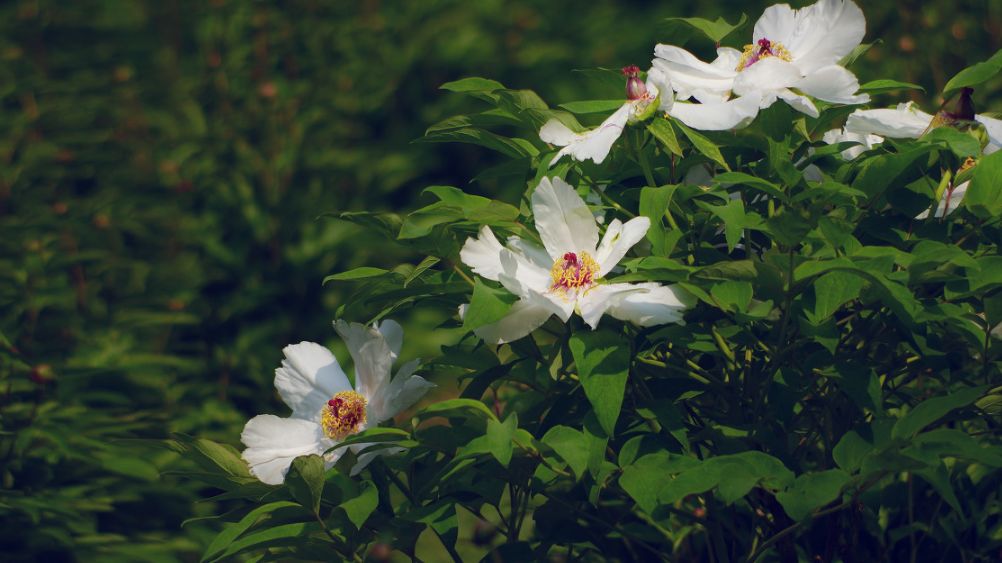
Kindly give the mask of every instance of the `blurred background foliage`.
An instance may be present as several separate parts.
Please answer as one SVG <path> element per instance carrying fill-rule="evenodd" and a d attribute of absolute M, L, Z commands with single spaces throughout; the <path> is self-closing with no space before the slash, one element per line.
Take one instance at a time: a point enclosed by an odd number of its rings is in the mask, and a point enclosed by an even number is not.
<path fill-rule="evenodd" d="M 0 550 L 6 560 L 192 561 L 215 532 L 214 522 L 184 519 L 226 511 L 225 500 L 197 503 L 214 492 L 170 476 L 177 454 L 152 445 L 174 431 L 236 444 L 245 419 L 259 412 L 285 413 L 270 384 L 284 345 L 306 339 L 337 346 L 330 323 L 353 287 L 320 283 L 324 275 L 359 266 L 389 266 L 421 257 L 352 223 L 318 216 L 328 212 L 406 211 L 419 205 L 422 187 L 441 183 L 500 198 L 523 189 L 491 179 L 469 180 L 502 159 L 472 145 L 415 143 L 430 124 L 469 108 L 469 100 L 437 90 L 446 81 L 472 75 L 488 76 L 512 88 L 532 88 L 550 103 L 622 95 L 581 69 L 648 64 L 655 42 L 681 39 L 664 19 L 671 16 L 750 17 L 742 38 L 768 2 L 482 0 L 285 2 L 145 0 L 17 0 L 0 3 L 0 461 Z M 913 94 L 930 111 L 941 101 L 932 97 L 956 71 L 1002 48 L 1002 4 L 989 0 L 863 3 L 868 22 L 867 42 L 882 39 L 853 68 L 862 82 L 887 76 L 920 84 L 929 95 Z M 449 333 L 407 340 L 404 356 L 434 357 Z M 414 310 L 404 325 L 426 335 L 444 319 L 438 311 Z M 976 94 L 979 112 L 1002 111 L 998 80 Z M 455 394 L 455 384 L 439 381 L 441 395 Z M 696 54 L 711 54 L 713 45 L 694 43 Z"/>

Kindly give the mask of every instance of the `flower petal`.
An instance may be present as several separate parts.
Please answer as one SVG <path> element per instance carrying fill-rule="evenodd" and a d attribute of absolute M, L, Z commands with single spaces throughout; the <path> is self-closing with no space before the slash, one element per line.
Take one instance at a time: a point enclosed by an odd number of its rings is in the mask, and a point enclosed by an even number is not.
<path fill-rule="evenodd" d="M 283 482 L 289 467 L 294 459 L 299 456 L 312 454 L 323 455 L 325 450 L 335 444 L 325 436 L 321 427 L 315 422 L 294 418 L 283 418 L 272 415 L 258 415 L 247 422 L 241 435 L 241 440 L 247 447 L 241 455 L 249 465 L 252 474 L 266 484 L 277 485 Z M 327 467 L 332 466 L 342 450 L 336 450 L 326 459 Z"/>
<path fill-rule="evenodd" d="M 684 49 L 671 45 L 660 44 L 655 47 L 655 58 L 652 62 L 653 68 L 660 70 L 669 78 L 679 100 L 686 100 L 693 96 L 702 101 L 721 101 L 726 100 L 732 88 L 733 81 L 737 73 L 735 69 L 737 63 L 731 49 L 718 49 L 718 58 L 712 63 L 703 62 Z"/>
<path fill-rule="evenodd" d="M 592 328 L 596 329 L 603 314 L 617 303 L 633 292 L 643 291 L 643 289 L 634 284 L 622 283 L 596 285 L 582 294 L 578 299 L 577 305 L 579 313 L 586 324 Z"/>
<path fill-rule="evenodd" d="M 739 97 L 726 102 L 698 104 L 678 102 L 674 106 L 670 114 L 688 126 L 696 129 L 712 131 L 740 128 L 749 125 L 755 118 L 760 108 L 760 96 L 754 94 Z"/>
<path fill-rule="evenodd" d="M 851 132 L 865 134 L 873 134 L 891 138 L 918 138 L 928 129 L 933 116 L 914 107 L 912 101 L 904 104 L 900 104 L 894 109 L 883 109 L 855 110 L 847 119 L 845 130 Z"/>
<path fill-rule="evenodd" d="M 955 188 L 951 192 L 947 190 L 943 194 L 937 206 L 934 217 L 938 218 L 942 218 L 954 212 L 961 204 L 970 182 L 969 181 L 961 184 Z M 916 219 L 925 219 L 929 217 L 929 211 L 928 209 L 915 216 Z"/>
<path fill-rule="evenodd" d="M 516 236 L 510 236 L 506 243 L 509 250 L 523 257 L 531 264 L 547 270 L 552 267 L 553 260 L 545 250 L 532 242 L 526 241 Z"/>
<path fill-rule="evenodd" d="M 628 293 L 621 299 L 613 302 L 608 309 L 608 314 L 618 319 L 630 322 L 638 326 L 645 327 L 656 326 L 671 323 L 684 324 L 683 317 L 684 311 L 692 305 L 691 298 L 681 290 L 673 286 L 665 286 L 655 283 L 629 284 L 642 290 Z"/>
<path fill-rule="evenodd" d="M 796 93 L 788 89 L 783 89 L 776 92 L 777 97 L 783 100 L 794 109 L 811 117 L 818 117 L 819 113 L 813 102 L 807 97 Z"/>
<path fill-rule="evenodd" d="M 477 238 L 468 237 L 460 252 L 460 258 L 463 263 L 470 267 L 474 272 L 483 277 L 494 281 L 498 281 L 498 276 L 501 272 L 500 253 L 504 248 L 497 239 L 490 228 L 485 225 L 481 227 Z"/>
<path fill-rule="evenodd" d="M 573 133 L 561 123 L 553 118 L 547 122 L 540 131 L 540 136 L 542 140 L 558 146 L 564 146 L 550 162 L 550 166 L 554 165 L 559 159 L 568 154 L 577 161 L 592 160 L 597 164 L 602 163 L 610 151 L 612 146 L 621 135 L 628 122 L 633 110 L 633 104 L 625 103 L 599 126 L 592 130 L 581 133 Z"/>
<path fill-rule="evenodd" d="M 355 377 L 355 390 L 371 403 L 376 398 L 381 396 L 389 382 L 394 356 L 385 338 L 376 328 L 356 323 L 348 323 L 341 319 L 334 321 L 334 327 L 345 343 L 354 361 Z"/>
<path fill-rule="evenodd" d="M 801 72 L 794 64 L 775 57 L 767 57 L 760 60 L 742 71 L 734 80 L 733 92 L 738 95 L 745 95 L 763 91 L 776 91 L 795 86 L 802 78 Z"/>
<path fill-rule="evenodd" d="M 533 193 L 531 199 L 531 206 L 537 229 L 544 245 L 552 260 L 556 260 L 567 252 L 579 252 L 583 251 L 593 254 L 599 239 L 598 228 L 594 218 L 583 200 L 570 185 L 560 178 L 551 179 L 544 177 Z"/>
<path fill-rule="evenodd" d="M 797 11 L 796 26 L 791 35 L 784 41 L 778 38 L 790 52 L 795 62 L 804 72 L 809 74 L 823 67 L 835 64 L 859 45 L 865 35 L 866 27 L 865 17 L 861 9 L 852 1 L 836 0 L 820 0 L 814 4 Z M 760 38 L 756 34 L 755 41 Z"/>
<path fill-rule="evenodd" d="M 658 111 L 668 112 L 674 104 L 675 99 L 670 80 L 666 73 L 658 68 L 654 67 L 648 70 L 646 85 L 649 91 L 655 91 L 660 94 Z"/>
<path fill-rule="evenodd" d="M 767 7 L 754 26 L 752 44 L 756 43 L 761 39 L 765 38 L 773 42 L 778 42 L 789 49 L 793 39 L 798 23 L 798 13 L 786 4 L 778 4 Z"/>
<path fill-rule="evenodd" d="M 375 327 L 385 339 L 395 361 L 399 354 L 402 347 L 403 334 L 403 330 L 400 324 L 390 319 L 386 319 L 381 322 L 376 324 Z"/>
<path fill-rule="evenodd" d="M 602 240 L 596 252 L 595 259 L 599 266 L 598 277 L 603 277 L 616 266 L 630 248 L 644 238 L 650 226 L 650 220 L 646 217 L 636 217 L 623 224 L 619 219 L 615 219 L 610 223 Z"/>
<path fill-rule="evenodd" d="M 531 292 L 541 293 L 547 291 L 551 284 L 550 271 L 528 260 L 523 256 L 506 248 L 502 253 L 500 259 L 503 273 L 499 275 L 499 280 L 508 291 L 520 297 L 524 297 Z"/>
<path fill-rule="evenodd" d="M 989 138 L 989 143 L 984 149 L 984 154 L 991 154 L 1002 148 L 1002 120 L 996 119 L 982 115 L 976 115 L 974 119 L 984 126 Z"/>
<path fill-rule="evenodd" d="M 810 73 L 798 82 L 796 86 L 803 93 L 818 99 L 834 103 L 847 104 L 859 104 L 868 102 L 870 99 L 868 94 L 856 94 L 859 88 L 859 82 L 853 73 L 840 66 L 831 65 L 816 70 Z"/>
<path fill-rule="evenodd" d="M 293 411 L 293 417 L 302 419 L 313 420 L 318 416 L 323 404 L 338 392 L 352 389 L 350 383 L 333 354 L 325 347 L 315 343 L 306 341 L 283 348 L 284 357 L 281 367 L 276 369 L 274 384 L 282 399 Z"/>
<path fill-rule="evenodd" d="M 542 305 L 534 299 L 521 299 L 514 304 L 505 317 L 494 323 L 477 328 L 474 332 L 479 337 L 488 343 L 498 345 L 517 340 L 529 334 L 544 323 L 553 313 L 549 308 Z"/>

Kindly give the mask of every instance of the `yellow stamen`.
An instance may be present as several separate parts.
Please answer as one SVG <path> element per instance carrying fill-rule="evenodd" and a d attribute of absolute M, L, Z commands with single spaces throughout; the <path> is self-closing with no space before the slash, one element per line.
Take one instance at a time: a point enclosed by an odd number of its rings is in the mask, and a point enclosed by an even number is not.
<path fill-rule="evenodd" d="M 354 391 L 342 391 L 333 396 L 322 409 L 321 418 L 321 425 L 326 435 L 335 440 L 342 440 L 348 436 L 357 432 L 361 425 L 366 422 L 366 398 Z"/>
<path fill-rule="evenodd" d="M 775 57 L 787 62 L 792 62 L 792 55 L 781 43 L 773 42 L 763 38 L 758 43 L 746 45 L 735 71 L 742 71 L 760 60 L 769 57 Z"/>
<path fill-rule="evenodd" d="M 570 252 L 564 254 L 561 258 L 555 261 L 551 270 L 552 289 L 568 293 L 580 289 L 586 289 L 594 285 L 600 267 L 587 252 L 576 253 Z"/>

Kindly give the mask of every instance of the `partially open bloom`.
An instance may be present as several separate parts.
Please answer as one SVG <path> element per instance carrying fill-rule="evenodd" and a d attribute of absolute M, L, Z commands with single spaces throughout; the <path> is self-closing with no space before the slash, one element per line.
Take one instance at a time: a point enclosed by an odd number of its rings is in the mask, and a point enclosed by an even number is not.
<path fill-rule="evenodd" d="M 836 63 L 859 45 L 865 33 L 865 19 L 860 8 L 848 0 L 820 0 L 812 5 L 795 11 L 785 4 L 769 6 L 755 24 L 752 42 L 741 51 L 725 47 L 717 48 L 717 59 L 707 64 L 682 48 L 661 44 L 656 47 L 654 66 L 667 74 L 679 100 L 692 97 L 704 104 L 722 103 L 734 97 L 752 97 L 763 110 L 780 99 L 795 109 L 813 117 L 818 117 L 818 110 L 808 96 L 833 103 L 857 104 L 869 101 L 867 94 L 856 94 L 859 84 L 855 75 Z"/>
<path fill-rule="evenodd" d="M 246 448 L 242 454 L 253 475 L 267 484 L 281 484 L 293 460 L 298 456 L 314 454 L 324 456 L 326 467 L 331 468 L 346 450 L 326 451 L 349 436 L 391 418 L 414 403 L 434 385 L 413 373 L 420 363 L 416 360 L 404 364 L 391 380 L 391 368 L 399 353 L 403 335 L 400 325 L 389 320 L 371 327 L 339 320 L 334 327 L 345 342 L 354 361 L 356 385 L 354 389 L 331 351 L 316 343 L 306 341 L 284 348 L 285 359 L 275 373 L 275 386 L 282 399 L 293 411 L 288 419 L 272 415 L 258 415 L 247 422 L 241 436 Z M 378 455 L 400 448 L 361 453 L 351 472 L 354 476 Z M 350 447 L 357 453 L 371 444 L 358 444 Z"/>
<path fill-rule="evenodd" d="M 596 328 L 603 313 L 645 327 L 681 321 L 685 307 L 684 294 L 674 288 L 654 283 L 605 283 L 604 278 L 625 255 L 627 251 L 644 237 L 650 225 L 647 217 L 637 217 L 623 224 L 619 219 L 611 220 L 600 243 L 597 223 L 586 204 L 570 185 L 559 178 L 544 178 L 533 193 L 531 207 L 544 249 L 513 236 L 502 246 L 489 227 L 483 226 L 477 238 L 467 239 L 459 256 L 477 274 L 500 283 L 519 298 L 507 315 L 498 322 L 479 328 L 475 332 L 486 341 L 499 344 L 523 338 L 555 314 L 565 322 L 576 310 L 590 327 Z"/>
<path fill-rule="evenodd" d="M 601 124 L 597 128 L 579 133 L 573 131 L 557 119 L 550 119 L 541 129 L 539 133 L 541 140 L 562 148 L 551 161 L 551 166 L 566 154 L 579 161 L 590 159 L 599 165 L 606 158 L 616 140 L 620 137 L 627 124 L 633 121 L 646 119 L 659 108 L 663 111 L 670 109 L 673 99 L 665 77 L 659 72 L 649 72 L 646 82 L 640 80 L 638 66 L 627 66 L 622 71 L 627 78 L 627 101 Z M 667 92 L 667 96 L 661 97 L 661 91 Z"/>

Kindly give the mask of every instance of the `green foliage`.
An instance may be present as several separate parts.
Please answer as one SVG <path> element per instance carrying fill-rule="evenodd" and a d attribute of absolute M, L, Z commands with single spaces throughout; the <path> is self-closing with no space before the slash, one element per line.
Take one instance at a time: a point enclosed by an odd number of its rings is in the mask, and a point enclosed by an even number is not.
<path fill-rule="evenodd" d="M 589 130 L 622 104 L 623 80 L 608 68 L 649 60 L 651 44 L 671 41 L 709 55 L 715 42 L 742 49 L 760 5 L 722 1 L 699 5 L 707 19 L 688 17 L 689 4 L 516 2 L 318 3 L 36 1 L 0 7 L 0 118 L 7 127 L 0 149 L 0 550 L 11 560 L 171 561 L 420 559 L 425 560 L 988 560 L 1002 549 L 999 440 L 1002 297 L 1000 162 L 971 132 L 938 127 L 917 140 L 888 140 L 848 162 L 820 140 L 850 109 L 823 103 L 815 119 L 775 105 L 738 132 L 702 132 L 660 114 L 629 127 L 602 165 L 565 159 L 550 167 L 556 148 L 538 139 L 541 125 L 554 118 L 576 131 Z M 462 265 L 458 249 L 485 224 L 502 239 L 538 243 L 528 196 L 544 176 L 567 179 L 603 218 L 600 229 L 644 215 L 652 226 L 611 275 L 614 282 L 678 284 L 693 301 L 681 325 L 641 327 L 605 315 L 598 329 L 552 318 L 525 338 L 494 347 L 470 333 L 506 317 L 517 297 Z M 366 321 L 399 317 L 409 329 L 401 356 L 432 358 L 421 371 L 440 389 L 415 410 L 338 443 L 339 463 L 326 470 L 324 456 L 297 457 L 280 487 L 255 479 L 238 450 L 240 430 L 250 415 L 282 409 L 270 379 L 288 342 L 332 339 L 332 318 Z M 849 55 L 862 88 L 882 104 L 975 87 L 979 114 L 997 109 L 999 54 L 986 51 L 1001 14 L 993 4 L 924 3 L 921 18 L 902 18 L 897 5 L 863 6 L 870 28 L 886 34 Z M 914 219 L 969 179 L 961 209 L 945 217 Z M 376 451 L 384 454 L 352 476 L 356 461 Z"/>

